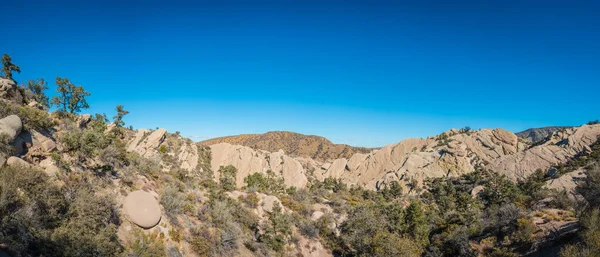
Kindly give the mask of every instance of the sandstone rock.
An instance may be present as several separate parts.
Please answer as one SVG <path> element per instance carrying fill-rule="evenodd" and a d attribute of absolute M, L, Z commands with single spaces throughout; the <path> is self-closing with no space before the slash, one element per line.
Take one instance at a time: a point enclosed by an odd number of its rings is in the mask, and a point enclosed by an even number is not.
<path fill-rule="evenodd" d="M 279 205 L 283 211 L 283 207 L 281 203 L 277 197 L 268 195 L 270 196 L 267 196 L 259 202 L 260 207 L 261 205 L 263 209 L 263 210 L 268 213 L 270 213 L 272 212 L 275 205 Z"/>
<path fill-rule="evenodd" d="M 48 141 L 44 141 L 41 145 L 43 149 L 47 152 L 50 152 L 56 149 L 56 144 L 55 142 L 51 140 L 46 140 Z"/>
<path fill-rule="evenodd" d="M 269 170 L 283 177 L 285 185 L 289 187 L 294 186 L 298 188 L 304 187 L 308 181 L 304 167 L 297 159 L 284 155 L 282 151 L 271 153 L 260 150 L 255 150 L 245 146 L 233 145 L 226 143 L 218 143 L 210 146 L 211 150 L 211 167 L 213 171 L 217 171 L 219 167 L 231 165 L 237 168 L 236 182 L 238 187 L 242 187 L 244 178 L 254 173 L 261 173 L 265 174 Z M 215 172 L 215 176 L 218 182 L 219 174 Z"/>
<path fill-rule="evenodd" d="M 193 171 L 196 167 L 198 163 L 199 156 L 198 155 L 198 149 L 196 145 L 194 144 L 188 144 L 187 142 L 183 144 L 182 145 L 179 151 L 178 159 L 181 164 L 181 168 L 186 170 L 189 171 Z"/>
<path fill-rule="evenodd" d="M 85 114 L 81 115 L 78 115 L 76 119 L 77 124 L 79 128 L 85 128 L 87 125 L 91 120 L 91 115 L 89 114 Z"/>
<path fill-rule="evenodd" d="M 32 167 L 30 166 L 32 165 L 25 161 L 20 158 L 13 156 L 12 156 L 8 158 L 6 162 L 6 165 L 10 167 Z"/>
<path fill-rule="evenodd" d="M 6 117 L 1 119 L 0 120 L 0 134 L 4 134 L 8 136 L 9 143 L 10 142 L 12 142 L 21 132 L 22 127 L 23 125 L 20 118 L 18 116 L 14 115 L 10 115 Z"/>
<path fill-rule="evenodd" d="M 481 185 L 474 187 L 471 191 L 471 196 L 474 198 L 478 197 L 479 195 L 480 194 L 485 191 L 485 187 Z"/>
<path fill-rule="evenodd" d="M 16 83 L 12 80 L 3 78 L 0 78 L 0 98 L 7 98 L 14 92 L 16 87 Z"/>
<path fill-rule="evenodd" d="M 43 109 L 44 108 L 41 104 L 34 100 L 33 100 L 27 104 L 27 106 L 39 109 Z"/>
<path fill-rule="evenodd" d="M 315 221 L 322 217 L 325 214 L 321 211 L 317 211 L 313 212 L 311 216 L 311 220 Z"/>
<path fill-rule="evenodd" d="M 163 143 L 166 138 L 167 131 L 162 128 L 155 130 L 146 137 L 147 130 L 142 129 L 137 132 L 135 137 L 128 145 L 127 150 L 131 152 L 136 152 L 142 156 L 148 158 L 155 157 L 159 154 L 158 150 L 159 146 Z"/>
<path fill-rule="evenodd" d="M 160 222 L 161 216 L 161 211 L 158 203 L 154 197 L 149 193 L 141 190 L 130 192 L 124 200 L 123 205 L 123 209 L 129 220 L 133 223 L 145 229 L 151 228 L 155 226 Z"/>

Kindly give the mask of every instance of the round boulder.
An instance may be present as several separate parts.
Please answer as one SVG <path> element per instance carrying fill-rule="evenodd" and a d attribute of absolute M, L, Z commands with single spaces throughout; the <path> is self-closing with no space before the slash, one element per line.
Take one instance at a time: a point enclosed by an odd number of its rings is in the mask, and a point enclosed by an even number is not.
<path fill-rule="evenodd" d="M 0 134 L 4 134 L 8 135 L 8 138 L 11 143 L 16 137 L 16 136 L 20 134 L 22 128 L 22 124 L 21 120 L 18 116 L 14 115 L 10 115 L 6 117 L 1 119 L 0 120 Z"/>
<path fill-rule="evenodd" d="M 159 205 L 155 198 L 151 194 L 141 190 L 137 190 L 130 193 L 125 199 L 123 205 L 123 209 L 128 219 L 135 224 L 145 229 L 151 228 L 157 225 L 160 221 L 161 217 L 161 213 Z"/>

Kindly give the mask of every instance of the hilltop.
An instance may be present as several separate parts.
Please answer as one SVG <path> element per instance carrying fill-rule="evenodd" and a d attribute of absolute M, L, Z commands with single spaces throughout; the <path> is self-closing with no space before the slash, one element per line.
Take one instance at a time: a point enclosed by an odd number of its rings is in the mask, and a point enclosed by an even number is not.
<path fill-rule="evenodd" d="M 344 144 L 335 144 L 323 137 L 312 135 L 305 135 L 293 132 L 279 131 L 275 131 L 262 134 L 245 134 L 215 138 L 199 142 L 199 145 L 209 146 L 220 143 L 228 143 L 234 145 L 238 145 L 247 146 L 254 149 L 258 149 L 273 152 L 283 150 L 287 155 L 297 157 L 309 157 L 318 160 L 325 160 L 341 158 L 349 158 L 356 153 L 367 153 L 373 150 L 368 148 L 351 146 Z"/>

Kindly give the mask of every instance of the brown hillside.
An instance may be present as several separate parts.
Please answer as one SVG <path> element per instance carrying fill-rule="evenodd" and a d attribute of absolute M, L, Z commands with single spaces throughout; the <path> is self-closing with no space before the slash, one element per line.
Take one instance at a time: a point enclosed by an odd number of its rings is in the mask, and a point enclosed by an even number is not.
<path fill-rule="evenodd" d="M 361 147 L 355 147 L 343 144 L 335 144 L 325 138 L 319 136 L 298 134 L 300 133 L 276 131 L 277 132 L 269 132 L 262 134 L 246 134 L 216 138 L 199 142 L 200 145 L 211 145 L 219 143 L 227 143 L 246 146 L 257 149 L 265 150 L 271 152 L 275 152 L 281 149 L 288 155 L 295 156 L 301 156 L 310 157 L 314 159 L 323 160 L 341 158 L 349 158 L 355 153 L 369 153 L 372 149 Z"/>

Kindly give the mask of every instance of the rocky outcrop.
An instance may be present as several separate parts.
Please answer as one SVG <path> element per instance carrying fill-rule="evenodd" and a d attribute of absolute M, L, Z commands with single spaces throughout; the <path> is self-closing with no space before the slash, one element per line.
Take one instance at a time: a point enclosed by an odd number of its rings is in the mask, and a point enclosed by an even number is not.
<path fill-rule="evenodd" d="M 292 158 L 280 150 L 272 153 L 247 147 L 223 143 L 211 145 L 212 159 L 212 168 L 215 172 L 220 166 L 233 165 L 238 169 L 237 180 L 238 186 L 243 186 L 243 178 L 255 172 L 265 172 L 269 169 L 285 177 L 286 186 L 304 187 L 308 176 L 312 176 L 321 181 L 328 177 L 339 179 L 348 184 L 358 185 L 374 190 L 384 188 L 393 181 L 399 181 L 406 194 L 421 187 L 423 180 L 434 177 L 457 176 L 472 172 L 478 167 L 490 169 L 501 173 L 516 181 L 527 177 L 537 169 L 545 170 L 552 165 L 565 162 L 582 151 L 587 151 L 600 133 L 600 125 L 586 125 L 581 127 L 558 131 L 544 144 L 531 147 L 526 143 L 520 141 L 516 135 L 504 129 L 483 129 L 469 132 L 452 130 L 437 136 L 424 139 L 410 139 L 375 150 L 367 154 L 355 154 L 348 158 L 341 158 L 330 161 L 320 161 L 304 157 Z"/>
<path fill-rule="evenodd" d="M 9 96 L 13 94 L 13 93 L 16 89 L 16 84 L 13 80 L 2 78 L 0 78 L 0 99 L 4 98 L 4 99 L 9 97 Z"/>
<path fill-rule="evenodd" d="M 160 222 L 161 216 L 161 212 L 159 204 L 156 200 L 151 194 L 141 190 L 130 192 L 124 200 L 123 205 L 123 210 L 128 219 L 133 223 L 145 229 L 149 229 L 155 226 Z"/>
<path fill-rule="evenodd" d="M 20 118 L 18 116 L 14 115 L 10 115 L 6 117 L 1 119 L 0 120 L 0 134 L 4 134 L 8 137 L 8 141 L 11 142 L 16 138 L 16 136 L 20 134 L 23 125 Z"/>
<path fill-rule="evenodd" d="M 181 168 L 188 171 L 193 171 L 196 167 L 198 163 L 199 156 L 198 155 L 198 150 L 197 145 L 193 144 L 194 143 L 190 143 L 186 142 L 182 144 L 178 152 L 180 153 L 177 156 L 179 162 L 181 163 L 180 168 Z M 181 140 L 183 140 L 182 137 Z"/>
<path fill-rule="evenodd" d="M 269 153 L 261 150 L 254 150 L 248 147 L 236 145 L 226 143 L 215 144 L 210 146 L 212 155 L 211 166 L 218 180 L 219 175 L 217 171 L 220 166 L 225 166 L 232 165 L 238 169 L 236 180 L 238 188 L 244 185 L 243 179 L 249 175 L 257 172 L 266 174 L 268 169 L 280 175 L 284 178 L 286 186 L 294 186 L 298 188 L 304 187 L 308 181 L 305 170 L 299 161 L 286 155 L 281 151 L 273 153 Z"/>
<path fill-rule="evenodd" d="M 139 154 L 144 157 L 150 158 L 158 156 L 158 150 L 159 146 L 163 143 L 166 137 L 166 129 L 161 128 L 152 132 L 148 130 L 142 129 L 138 130 L 134 138 L 129 142 L 127 147 L 127 151 L 131 152 L 135 152 Z"/>
<path fill-rule="evenodd" d="M 548 141 L 543 144 L 535 146 L 521 152 L 511 155 L 501 157 L 495 160 L 489 167 L 490 169 L 505 175 L 514 180 L 524 179 L 534 172 L 538 169 L 546 170 L 553 165 L 566 162 L 582 151 L 587 151 L 590 145 L 596 141 L 600 135 L 600 125 L 583 125 L 583 126 L 554 133 Z"/>
<path fill-rule="evenodd" d="M 91 115 L 89 114 L 81 114 L 83 115 L 78 115 L 76 119 L 77 126 L 80 128 L 85 128 L 87 125 L 91 120 Z"/>

